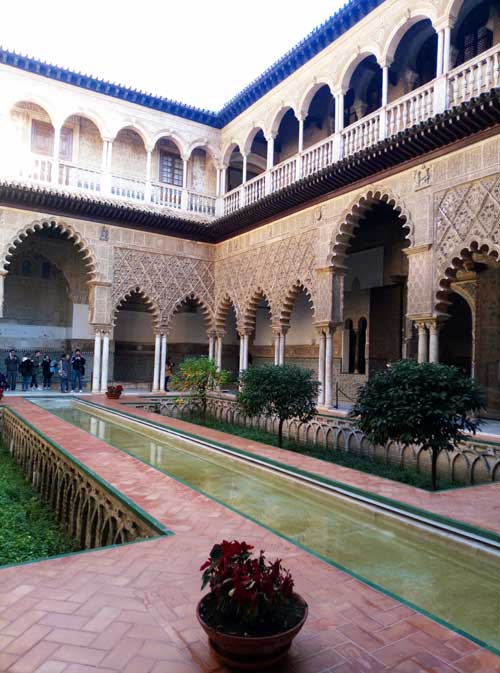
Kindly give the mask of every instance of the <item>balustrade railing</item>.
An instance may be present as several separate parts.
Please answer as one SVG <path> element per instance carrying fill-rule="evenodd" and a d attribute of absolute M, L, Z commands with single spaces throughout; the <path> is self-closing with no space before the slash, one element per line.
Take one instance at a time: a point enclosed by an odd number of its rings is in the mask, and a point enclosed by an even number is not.
<path fill-rule="evenodd" d="M 117 175 L 112 175 L 111 182 L 111 193 L 114 195 L 134 200 L 143 201 L 145 200 L 145 193 L 146 185 L 145 181 L 139 178 Z"/>
<path fill-rule="evenodd" d="M 169 184 L 152 182 L 151 187 L 151 200 L 154 204 L 180 210 L 182 202 L 182 189 Z"/>
<path fill-rule="evenodd" d="M 265 195 L 265 176 L 266 175 L 262 174 L 257 176 L 245 184 L 244 188 L 245 196 L 244 204 L 249 205 L 253 203 L 261 198 Z"/>
<path fill-rule="evenodd" d="M 390 136 L 395 134 L 420 122 L 424 121 L 433 115 L 434 97 L 434 87 L 433 83 L 429 83 L 409 93 L 388 105 L 386 109 L 386 127 L 387 135 Z"/>
<path fill-rule="evenodd" d="M 380 117 L 381 111 L 378 110 L 352 124 L 342 131 L 343 147 L 342 154 L 343 158 L 362 150 L 379 141 L 380 137 Z"/>
<path fill-rule="evenodd" d="M 493 88 L 500 86 L 500 45 L 497 44 L 489 50 L 453 69 L 448 76 L 448 107 L 452 107 L 479 95 Z"/>
<path fill-rule="evenodd" d="M 224 205 L 223 210 L 223 214 L 226 215 L 230 214 L 236 210 L 240 207 L 240 193 L 241 189 L 239 187 L 223 196 L 223 203 Z"/>
<path fill-rule="evenodd" d="M 20 178 L 44 183 L 51 182 L 52 178 L 52 158 L 33 154 L 28 157 L 27 162 L 20 168 L 19 173 Z"/>
<path fill-rule="evenodd" d="M 302 153 L 301 160 L 301 177 L 306 177 L 333 163 L 334 151 L 334 137 L 332 136 L 309 148 L 308 148 Z"/>
<path fill-rule="evenodd" d="M 203 215 L 215 216 L 216 198 L 208 195 L 190 191 L 188 194 L 188 207 L 189 211 Z"/>
<path fill-rule="evenodd" d="M 106 173 L 63 161 L 58 162 L 58 172 L 52 157 L 31 154 L 16 173 L 16 177 L 43 183 L 57 182 L 64 186 L 92 192 L 110 193 L 118 197 L 194 213 L 207 217 L 231 214 L 240 208 L 255 203 L 267 194 L 287 187 L 300 178 L 307 177 L 336 162 L 430 118 L 435 115 L 500 85 L 500 43 L 476 57 L 368 115 L 318 143 L 287 159 L 226 194 L 217 197 L 159 182 L 148 183 L 137 177 Z"/>
<path fill-rule="evenodd" d="M 297 174 L 297 157 L 295 156 L 282 162 L 271 169 L 271 184 L 273 192 L 288 186 L 296 180 Z"/>
<path fill-rule="evenodd" d="M 101 191 L 101 171 L 83 167 L 73 164 L 65 162 L 61 162 L 59 166 L 59 184 L 70 187 L 80 189 L 92 191 Z"/>

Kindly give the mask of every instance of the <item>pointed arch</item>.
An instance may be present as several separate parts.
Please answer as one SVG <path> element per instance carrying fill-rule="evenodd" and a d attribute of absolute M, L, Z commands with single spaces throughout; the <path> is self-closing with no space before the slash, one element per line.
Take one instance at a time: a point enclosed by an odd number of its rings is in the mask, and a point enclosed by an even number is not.
<path fill-rule="evenodd" d="M 166 327 L 169 328 L 173 318 L 181 306 L 193 301 L 201 310 L 207 329 L 210 330 L 213 325 L 213 313 L 209 306 L 205 302 L 197 293 L 191 292 L 179 299 L 175 304 L 169 315 L 164 320 Z"/>
<path fill-rule="evenodd" d="M 25 239 L 39 231 L 46 230 L 51 230 L 58 231 L 62 234 L 66 234 L 69 240 L 75 245 L 82 256 L 85 267 L 90 280 L 95 280 L 97 272 L 97 261 L 91 247 L 85 239 L 70 225 L 63 221 L 60 221 L 54 218 L 48 219 L 36 220 L 19 230 L 5 245 L 3 254 L 0 263 L 0 267 L 8 271 L 10 260 L 17 248 L 23 243 Z"/>
<path fill-rule="evenodd" d="M 226 320 L 231 307 L 233 308 L 236 318 L 237 324 L 239 316 L 236 303 L 228 293 L 225 293 L 216 306 L 214 317 L 214 326 L 217 331 L 225 331 Z"/>
<path fill-rule="evenodd" d="M 112 324 L 116 326 L 118 312 L 120 308 L 126 305 L 127 301 L 134 293 L 139 295 L 143 300 L 148 312 L 152 317 L 153 326 L 155 331 L 159 331 L 160 323 L 161 320 L 159 307 L 155 301 L 139 286 L 133 284 L 124 292 L 123 292 L 115 302 L 112 313 Z"/>
<path fill-rule="evenodd" d="M 227 145 L 222 154 L 222 162 L 223 166 L 227 168 L 229 164 L 231 157 L 232 153 L 236 150 L 240 151 L 240 147 L 237 141 L 232 141 Z"/>
<path fill-rule="evenodd" d="M 118 124 L 117 124 L 113 130 L 113 136 L 114 140 L 122 130 L 131 130 L 135 132 L 140 137 L 143 142 L 145 150 L 151 149 L 155 146 L 151 144 L 151 136 L 148 130 L 134 120 L 123 120 Z"/>
<path fill-rule="evenodd" d="M 259 303 L 263 300 L 268 303 L 271 323 L 275 322 L 276 315 L 269 297 L 269 295 L 263 288 L 259 287 L 253 293 L 248 300 L 242 313 L 240 321 L 240 329 L 247 332 L 251 332 L 255 329 L 256 321 L 256 313 Z"/>
<path fill-rule="evenodd" d="M 450 261 L 439 274 L 436 289 L 434 304 L 434 309 L 438 315 L 447 316 L 449 304 L 448 295 L 453 291 L 452 284 L 457 279 L 457 273 L 467 267 L 468 264 L 473 263 L 473 255 L 481 255 L 490 259 L 494 262 L 499 262 L 500 258 L 500 246 L 486 243 L 482 243 L 474 238 L 461 244 L 450 257 Z"/>
<path fill-rule="evenodd" d="M 300 293 L 304 293 L 310 303 L 313 316 L 313 320 L 315 320 L 316 310 L 312 294 L 305 283 L 298 279 L 287 291 L 280 310 L 279 319 L 279 323 L 282 325 L 290 326 L 291 317 L 296 300 Z"/>
<path fill-rule="evenodd" d="M 213 162 L 218 163 L 220 159 L 220 155 L 207 139 L 203 138 L 200 138 L 188 144 L 186 151 L 186 156 L 188 160 L 190 159 L 192 154 L 194 150 L 198 149 L 202 149 L 209 155 Z"/>
<path fill-rule="evenodd" d="M 245 137 L 245 141 L 242 144 L 242 152 L 247 155 L 250 153 L 254 139 L 261 130 L 265 137 L 264 129 L 260 126 L 256 124 L 248 131 Z"/>
<path fill-rule="evenodd" d="M 406 231 L 405 237 L 409 242 L 411 247 L 414 243 L 414 226 L 412 217 L 403 200 L 388 188 L 381 188 L 368 191 L 364 196 L 358 197 L 342 212 L 339 229 L 332 243 L 329 262 L 335 268 L 342 270 L 347 269 L 347 261 L 346 257 L 350 242 L 360 222 L 373 204 L 377 202 L 385 203 L 393 208 L 399 215 L 402 226 Z"/>

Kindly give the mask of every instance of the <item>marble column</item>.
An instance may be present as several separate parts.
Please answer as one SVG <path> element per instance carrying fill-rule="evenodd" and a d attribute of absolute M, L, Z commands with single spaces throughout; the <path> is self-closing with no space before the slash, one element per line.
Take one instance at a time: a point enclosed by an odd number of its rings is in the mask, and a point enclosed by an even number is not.
<path fill-rule="evenodd" d="M 438 33 L 437 52 L 437 56 L 436 77 L 442 76 L 443 72 L 443 57 L 444 35 L 444 31 L 439 29 Z"/>
<path fill-rule="evenodd" d="M 108 331 L 103 332 L 102 351 L 101 378 L 101 392 L 106 392 L 108 384 L 109 358 L 109 351 L 110 335 Z"/>
<path fill-rule="evenodd" d="M 214 361 L 215 357 L 215 335 L 211 334 L 210 336 L 209 334 L 209 359 L 210 361 Z"/>
<path fill-rule="evenodd" d="M 277 333 L 274 336 L 274 363 L 275 365 L 279 365 L 280 342 L 280 335 L 281 334 Z"/>
<path fill-rule="evenodd" d="M 318 396 L 318 405 L 325 405 L 325 364 L 326 342 L 326 336 L 324 331 L 320 331 L 319 336 L 319 349 L 318 372 L 318 377 L 320 384 Z"/>
<path fill-rule="evenodd" d="M 161 335 L 160 360 L 159 390 L 164 391 L 165 389 L 165 374 L 166 370 L 167 348 L 167 337 L 165 333 Z"/>
<path fill-rule="evenodd" d="M 100 393 L 100 384 L 101 362 L 101 331 L 96 331 L 94 341 L 93 371 L 92 382 L 92 393 Z"/>
<path fill-rule="evenodd" d="M 161 346 L 161 336 L 158 332 L 155 336 L 154 366 L 153 382 L 152 387 L 152 392 L 158 392 L 160 389 L 160 368 Z"/>
<path fill-rule="evenodd" d="M 428 361 L 428 342 L 427 329 L 426 325 L 422 323 L 417 323 L 418 339 L 418 362 L 423 363 Z"/>
<path fill-rule="evenodd" d="M 451 40 L 451 27 L 447 25 L 444 29 L 444 35 L 443 58 L 443 63 L 442 70 L 445 75 L 449 72 L 450 68 L 450 62 Z"/>
<path fill-rule="evenodd" d="M 244 334 L 242 338 L 243 340 L 243 349 L 242 370 L 244 371 L 248 369 L 248 363 L 249 341 L 249 336 L 248 334 Z"/>
<path fill-rule="evenodd" d="M 439 333 L 440 325 L 436 322 L 429 324 L 429 362 L 435 363 L 439 363 Z"/>
<path fill-rule="evenodd" d="M 333 391 L 332 387 L 333 381 L 332 382 L 333 366 L 333 334 L 331 329 L 328 329 L 325 336 L 325 361 L 324 384 L 324 400 L 325 406 L 331 406 L 332 404 Z"/>
<path fill-rule="evenodd" d="M 58 127 L 54 127 L 54 136 L 53 155 L 52 159 L 51 182 L 54 184 L 59 184 L 60 147 L 61 127 L 57 126 Z"/>
<path fill-rule="evenodd" d="M 216 363 L 217 371 L 221 371 L 222 367 L 222 354 L 223 342 L 223 338 L 221 335 L 217 335 L 216 340 Z"/>
<path fill-rule="evenodd" d="M 285 361 L 286 336 L 286 332 L 284 331 L 280 333 L 279 348 L 279 365 L 284 365 Z"/>

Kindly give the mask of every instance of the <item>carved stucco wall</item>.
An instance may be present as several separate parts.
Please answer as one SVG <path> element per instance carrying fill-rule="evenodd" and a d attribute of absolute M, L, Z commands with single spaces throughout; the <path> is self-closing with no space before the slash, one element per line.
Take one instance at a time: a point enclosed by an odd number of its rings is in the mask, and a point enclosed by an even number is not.
<path fill-rule="evenodd" d="M 201 304 L 208 319 L 213 315 L 215 284 L 213 264 L 207 260 L 156 253 L 124 247 L 115 247 L 114 252 L 113 283 L 112 288 L 112 302 L 115 308 L 124 297 L 137 287 L 152 301 L 160 325 L 167 327 L 177 306 L 188 297 L 195 297 Z"/>

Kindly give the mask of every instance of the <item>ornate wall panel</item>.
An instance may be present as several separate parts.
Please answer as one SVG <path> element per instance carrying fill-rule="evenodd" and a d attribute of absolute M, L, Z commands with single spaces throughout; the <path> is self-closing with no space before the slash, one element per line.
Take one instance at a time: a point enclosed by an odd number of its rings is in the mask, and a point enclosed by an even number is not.
<path fill-rule="evenodd" d="M 201 302 L 208 317 L 213 315 L 215 284 L 213 265 L 210 261 L 187 257 L 161 254 L 134 249 L 115 247 L 114 253 L 112 296 L 113 308 L 117 305 L 124 296 L 138 286 L 158 308 L 161 324 L 167 326 L 176 308 L 186 297 L 194 296 Z"/>
<path fill-rule="evenodd" d="M 240 254 L 230 256 L 215 263 L 217 306 L 224 301 L 224 297 L 228 295 L 234 303 L 238 324 L 242 328 L 242 317 L 256 294 L 260 289 L 267 298 L 271 309 L 272 321 L 279 324 L 281 312 L 289 291 L 296 285 L 303 285 L 310 295 L 315 310 L 317 286 L 315 268 L 317 231 L 310 230 L 303 233 L 250 249 Z"/>
<path fill-rule="evenodd" d="M 465 248 L 469 249 L 473 243 L 477 243 L 479 247 L 487 246 L 489 251 L 495 251 L 500 252 L 500 175 L 495 175 L 454 186 L 436 194 L 434 208 L 437 275 L 439 280 L 444 276 L 446 269 L 453 266 L 453 257 L 460 257 L 461 250 Z"/>

